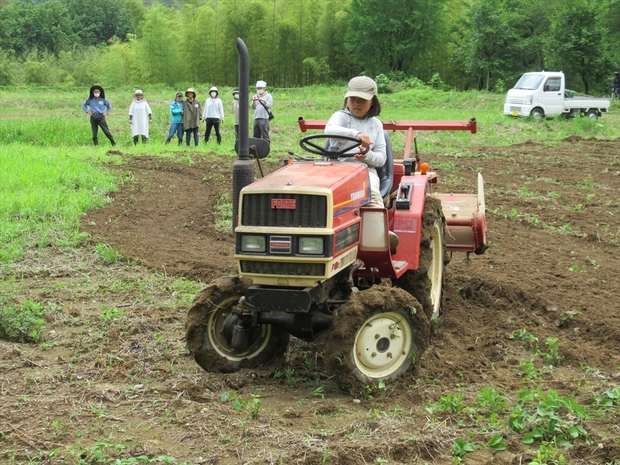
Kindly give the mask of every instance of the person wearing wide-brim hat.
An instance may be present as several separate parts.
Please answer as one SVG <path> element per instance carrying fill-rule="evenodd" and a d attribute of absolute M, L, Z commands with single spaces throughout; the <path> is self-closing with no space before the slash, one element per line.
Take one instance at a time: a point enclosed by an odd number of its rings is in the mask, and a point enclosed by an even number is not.
<path fill-rule="evenodd" d="M 214 127 L 216 133 L 217 143 L 221 145 L 220 123 L 224 124 L 224 110 L 222 101 L 219 97 L 219 90 L 214 86 L 209 89 L 209 98 L 206 99 L 202 118 L 206 123 L 205 140 L 206 144 L 209 140 L 211 131 Z"/>
<path fill-rule="evenodd" d="M 142 137 L 142 143 L 146 143 L 149 136 L 149 123 L 152 123 L 152 112 L 148 103 L 144 98 L 144 94 L 142 90 L 138 89 L 134 93 L 134 99 L 131 104 L 129 110 L 129 119 L 134 145 L 138 144 L 138 139 Z"/>
<path fill-rule="evenodd" d="M 105 97 L 104 89 L 98 85 L 93 85 L 90 89 L 88 98 L 83 102 L 82 107 L 85 113 L 89 115 L 90 119 L 92 134 L 92 139 L 95 146 L 98 145 L 98 131 L 100 127 L 113 146 L 117 145 L 116 144 L 107 124 L 106 117 L 110 112 L 112 107 L 110 103 Z"/>
<path fill-rule="evenodd" d="M 236 137 L 237 141 L 239 138 L 239 89 L 237 88 L 232 91 L 233 98 L 232 105 L 232 109 L 234 117 L 234 125 Z"/>
<path fill-rule="evenodd" d="M 189 146 L 193 134 L 195 147 L 199 145 L 199 128 L 201 120 L 201 108 L 200 104 L 196 99 L 196 91 L 192 88 L 188 88 L 185 93 L 186 99 L 183 105 L 183 118 L 182 116 L 183 129 L 186 135 L 186 145 Z"/>

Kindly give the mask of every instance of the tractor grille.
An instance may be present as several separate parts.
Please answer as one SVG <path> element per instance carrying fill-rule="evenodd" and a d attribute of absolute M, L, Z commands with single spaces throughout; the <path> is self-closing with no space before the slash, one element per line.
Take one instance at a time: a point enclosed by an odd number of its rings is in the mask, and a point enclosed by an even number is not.
<path fill-rule="evenodd" d="M 260 261 L 240 260 L 241 271 L 244 273 L 267 274 L 278 275 L 301 276 L 315 276 L 322 277 L 325 273 L 325 264 L 321 263 L 303 263 L 281 262 L 268 262 Z"/>
<path fill-rule="evenodd" d="M 248 226 L 296 227 L 319 228 L 325 228 L 327 224 L 327 200 L 325 196 L 294 194 L 273 194 L 244 194 L 243 199 L 241 225 Z M 272 199 L 295 199 L 295 209 L 281 209 L 271 208 Z"/>

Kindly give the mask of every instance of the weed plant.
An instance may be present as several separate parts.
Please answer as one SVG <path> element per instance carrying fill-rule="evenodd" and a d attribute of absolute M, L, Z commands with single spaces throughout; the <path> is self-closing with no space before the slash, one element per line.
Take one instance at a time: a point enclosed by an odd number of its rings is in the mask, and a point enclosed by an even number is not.
<path fill-rule="evenodd" d="M 46 310 L 43 304 L 39 302 L 31 300 L 27 300 L 20 304 L 15 302 L 7 296 L 0 294 L 0 307 L 2 310 L 0 313 L 0 340 L 6 340 L 25 343 L 31 342 L 35 343 L 41 341 L 41 333 L 45 326 L 45 322 L 44 317 Z"/>

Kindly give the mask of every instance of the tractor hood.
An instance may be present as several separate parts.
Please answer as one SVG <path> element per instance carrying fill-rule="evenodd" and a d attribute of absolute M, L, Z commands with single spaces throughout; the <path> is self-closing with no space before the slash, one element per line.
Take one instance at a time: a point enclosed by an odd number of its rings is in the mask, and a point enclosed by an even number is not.
<path fill-rule="evenodd" d="M 365 164 L 354 162 L 324 161 L 314 161 L 312 162 L 294 162 L 244 188 L 241 192 L 243 196 L 255 194 L 272 194 L 282 198 L 280 194 L 291 195 L 313 195 L 326 196 L 333 209 L 335 214 L 361 206 L 370 201 L 370 186 L 367 169 Z"/>

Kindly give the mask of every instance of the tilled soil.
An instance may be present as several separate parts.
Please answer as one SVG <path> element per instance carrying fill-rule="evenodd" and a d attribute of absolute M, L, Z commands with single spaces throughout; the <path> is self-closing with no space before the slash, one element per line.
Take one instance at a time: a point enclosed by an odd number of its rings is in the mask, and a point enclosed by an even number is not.
<path fill-rule="evenodd" d="M 310 463 L 357 464 L 376 463 L 453 463 L 453 443 L 456 438 L 471 442 L 475 450 L 465 454 L 465 464 L 526 464 L 539 454 L 540 440 L 528 445 L 522 441 L 528 427 L 519 432 L 509 427 L 510 412 L 523 392 L 537 392 L 540 400 L 554 391 L 591 409 L 596 405 L 595 396 L 620 385 L 620 293 L 616 270 L 620 269 L 620 145 L 617 141 L 571 138 L 556 146 L 528 143 L 506 147 L 476 147 L 467 155 L 422 154 L 439 169 L 438 192 L 476 192 L 476 172 L 484 173 L 490 247 L 483 256 L 454 254 L 446 270 L 445 304 L 441 318 L 434 325 L 430 344 L 415 369 L 380 390 L 353 394 L 339 391 L 330 378 L 321 345 L 292 340 L 284 366 L 267 365 L 230 374 L 206 373 L 188 356 L 184 339 L 185 316 L 190 304 L 185 278 L 205 282 L 236 273 L 231 232 L 215 228 L 216 206 L 224 194 L 231 196 L 232 159 L 184 153 L 176 159 L 122 156 L 124 164 L 109 167 L 125 181 L 108 206 L 86 214 L 81 226 L 96 242 L 115 246 L 125 261 L 103 266 L 87 248 L 76 256 L 58 249 L 26 258 L 16 282 L 26 297 L 57 304 L 60 316 L 47 322 L 46 346 L 0 342 L 0 463 L 25 463 L 39 453 L 40 463 L 91 463 L 97 450 L 113 458 L 174 456 L 179 463 Z M 604 464 L 620 459 L 618 399 L 615 405 L 574 422 L 588 431 L 566 449 L 555 449 L 570 463 Z M 506 395 L 506 407 L 498 407 L 498 422 L 477 401 L 477 392 L 489 385 Z M 557 338 L 561 360 L 542 361 L 550 349 L 549 338 Z M 493 450 L 486 442 L 497 433 L 503 435 L 507 450 Z M 465 409 L 435 407 L 458 393 Z M 268 171 L 282 165 L 276 160 L 262 167 Z M 119 319 L 109 309 L 121 309 Z"/>

